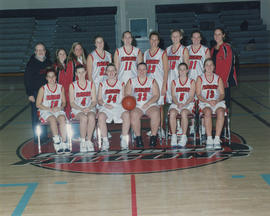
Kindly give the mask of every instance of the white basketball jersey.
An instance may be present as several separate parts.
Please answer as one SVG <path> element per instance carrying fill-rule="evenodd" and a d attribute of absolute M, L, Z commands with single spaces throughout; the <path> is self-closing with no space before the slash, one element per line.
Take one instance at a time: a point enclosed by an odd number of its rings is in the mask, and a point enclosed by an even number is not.
<path fill-rule="evenodd" d="M 122 100 L 122 87 L 124 86 L 124 82 L 117 80 L 114 85 L 110 85 L 108 82 L 108 80 L 104 80 L 104 81 L 100 83 L 100 84 L 102 88 L 102 98 L 105 103 L 110 104 L 120 104 Z"/>
<path fill-rule="evenodd" d="M 107 65 L 112 62 L 112 57 L 110 53 L 106 51 L 104 51 L 104 56 L 99 55 L 99 53 L 95 50 L 89 55 L 91 55 L 93 64 L 92 65 L 92 77 L 93 81 L 98 83 L 101 82 L 106 74 L 105 75 L 106 67 Z"/>
<path fill-rule="evenodd" d="M 61 107 L 61 95 L 62 85 L 58 84 L 56 84 L 56 87 L 54 91 L 53 91 L 50 89 L 48 84 L 47 84 L 43 86 L 44 92 L 44 94 L 42 104 L 43 105 L 47 107 L 53 108 L 57 107 Z"/>
<path fill-rule="evenodd" d="M 147 65 L 147 69 L 148 77 L 152 77 L 151 78 L 156 80 L 158 84 L 160 89 L 161 89 L 163 80 L 164 72 L 163 67 L 163 63 L 162 58 L 165 53 L 162 49 L 158 48 L 156 52 L 152 55 L 151 56 L 150 49 L 146 50 L 144 54 L 144 61 Z"/>
<path fill-rule="evenodd" d="M 191 84 L 195 81 L 189 78 L 188 77 L 185 83 L 181 83 L 180 79 L 173 80 L 173 81 L 175 85 L 175 94 L 176 98 L 179 103 L 186 103 L 186 102 L 188 99 L 190 95 L 189 95 L 191 88 Z"/>
<path fill-rule="evenodd" d="M 190 63 L 189 68 L 189 77 L 195 80 L 197 79 L 197 77 L 202 75 L 204 70 L 204 62 L 206 57 L 206 53 L 209 49 L 206 47 L 202 45 L 200 45 L 200 48 L 199 48 L 196 53 L 192 48 L 192 45 L 189 45 L 187 48 L 189 52 L 189 59 Z"/>
<path fill-rule="evenodd" d="M 132 51 L 129 53 L 128 54 L 124 47 L 119 48 L 116 50 L 119 58 L 120 66 L 118 74 L 118 79 L 122 81 L 123 83 L 124 81 L 126 84 L 129 79 L 137 76 L 137 72 L 138 56 L 140 52 L 140 49 L 136 47 L 132 46 Z"/>
<path fill-rule="evenodd" d="M 83 89 L 79 84 L 79 81 L 74 81 L 72 84 L 74 91 L 74 103 L 82 108 L 85 108 L 90 106 L 91 104 L 91 92 L 93 83 L 91 81 L 87 80 L 86 81 L 86 85 Z"/>
<path fill-rule="evenodd" d="M 153 97 L 152 87 L 153 85 L 154 79 L 150 78 L 152 77 L 147 77 L 144 83 L 140 83 L 138 77 L 134 77 L 136 78 L 131 79 L 132 91 L 133 95 L 136 99 L 136 106 L 141 107 L 148 101 Z"/>
<path fill-rule="evenodd" d="M 169 72 L 168 76 L 169 76 L 168 80 L 170 80 L 169 84 L 173 80 L 177 79 L 178 75 L 178 65 L 184 61 L 184 50 L 186 49 L 183 45 L 179 45 L 178 49 L 174 52 L 173 53 L 172 47 L 174 46 L 170 45 L 166 50 L 167 56 L 168 56 Z"/>
<path fill-rule="evenodd" d="M 219 97 L 218 85 L 220 77 L 216 74 L 213 74 L 213 78 L 211 80 L 207 80 L 207 79 L 204 73 L 203 75 L 199 76 L 201 80 L 202 84 L 201 85 L 201 94 L 203 98 L 209 101 L 212 100 L 217 100 Z"/>

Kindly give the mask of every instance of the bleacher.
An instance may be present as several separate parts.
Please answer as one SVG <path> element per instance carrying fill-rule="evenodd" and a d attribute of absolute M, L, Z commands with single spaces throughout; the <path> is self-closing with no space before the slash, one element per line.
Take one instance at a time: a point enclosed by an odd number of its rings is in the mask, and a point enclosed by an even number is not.
<path fill-rule="evenodd" d="M 228 34 L 230 41 L 235 51 L 239 54 L 240 64 L 261 63 L 270 63 L 270 31 L 266 30 L 266 26 L 260 16 L 260 11 L 257 9 L 244 9 L 242 10 L 225 10 L 218 13 L 211 13 L 197 14 L 192 12 L 158 13 L 155 15 L 157 16 L 158 30 L 161 34 L 161 38 L 165 41 L 163 49 L 171 44 L 170 37 L 170 30 L 176 28 L 181 28 L 185 30 L 185 36 L 183 42 L 186 46 L 191 43 L 190 36 L 191 31 L 199 29 L 206 40 L 206 46 L 210 47 L 210 43 L 213 39 L 213 29 L 216 27 L 223 27 Z M 240 28 L 241 24 L 246 20 L 248 24 L 248 29 L 244 30 Z"/>

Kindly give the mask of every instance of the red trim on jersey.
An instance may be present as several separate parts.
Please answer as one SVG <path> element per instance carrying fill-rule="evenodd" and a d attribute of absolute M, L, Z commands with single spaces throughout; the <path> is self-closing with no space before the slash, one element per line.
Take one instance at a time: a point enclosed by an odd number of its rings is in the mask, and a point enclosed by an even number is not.
<path fill-rule="evenodd" d="M 171 81 L 173 82 L 176 87 L 176 83 L 175 80 Z"/>
<path fill-rule="evenodd" d="M 143 84 L 140 82 L 139 77 L 137 77 L 137 79 L 140 85 L 143 86 L 144 86 L 147 81 L 147 76 Z"/>
<path fill-rule="evenodd" d="M 186 46 L 183 50 L 182 56 L 183 55 L 184 56 L 185 49 L 186 50 L 187 50 Z"/>
<path fill-rule="evenodd" d="M 94 60 L 94 58 L 92 54 L 90 54 L 91 59 L 92 57 L 92 63 Z"/>
<path fill-rule="evenodd" d="M 73 87 L 73 90 L 75 88 L 74 83 L 71 83 Z"/>
<path fill-rule="evenodd" d="M 126 83 L 122 82 L 122 87 L 126 85 L 124 84 Z"/>
<path fill-rule="evenodd" d="M 100 82 L 99 86 L 103 87 L 103 84 Z"/>
<path fill-rule="evenodd" d="M 98 50 L 95 50 L 96 54 L 103 60 L 105 59 L 106 55 L 104 49 L 103 51 L 103 55 L 105 56 L 101 57 L 101 55 L 96 51 Z"/>
<path fill-rule="evenodd" d="M 116 51 L 118 56 L 119 56 L 119 52 L 117 47 Z"/>
<path fill-rule="evenodd" d="M 151 55 L 151 50 L 149 48 L 149 54 L 152 59 L 155 55 L 156 55 L 160 48 L 159 47 L 153 55 Z"/>
<path fill-rule="evenodd" d="M 153 79 L 152 84 L 154 84 L 155 80 L 156 79 Z"/>
<path fill-rule="evenodd" d="M 108 80 L 107 78 L 106 82 L 108 86 L 113 87 L 115 86 L 118 80 L 116 79 L 115 83 L 112 85 L 109 84 Z"/>
<path fill-rule="evenodd" d="M 202 83 L 202 77 L 200 76 L 197 77 L 200 78 L 200 79 Z"/>
<path fill-rule="evenodd" d="M 212 81 L 209 81 L 206 76 L 205 74 L 205 77 L 208 83 L 212 83 L 214 79 L 214 73 L 213 76 Z"/>
<path fill-rule="evenodd" d="M 131 84 L 132 84 L 132 82 L 130 78 L 128 82 Z"/>
<path fill-rule="evenodd" d="M 131 55 L 131 54 L 133 51 L 133 47 L 132 45 L 132 49 L 130 53 L 127 53 L 127 52 L 124 46 L 123 47 L 124 51 L 127 55 Z"/>
<path fill-rule="evenodd" d="M 164 55 L 167 54 L 166 51 L 163 51 L 162 55 L 162 59 Z"/>
<path fill-rule="evenodd" d="M 183 85 L 181 81 L 180 79 L 179 77 L 179 82 L 181 86 L 183 86 L 187 83 L 188 79 L 188 77 L 187 77 L 185 82 L 184 83 Z"/>
<path fill-rule="evenodd" d="M 48 84 L 46 84 L 50 92 L 55 93 L 57 89 L 57 85 L 56 83 L 56 87 L 54 91 L 51 90 Z"/>
<path fill-rule="evenodd" d="M 177 52 L 181 46 L 181 44 L 179 44 L 179 45 L 175 52 L 173 52 L 173 47 L 172 45 L 171 50 L 172 54 L 178 53 Z"/>
<path fill-rule="evenodd" d="M 191 45 L 192 52 L 195 54 L 198 53 L 202 46 L 201 44 L 199 48 L 196 52 L 193 50 L 193 46 Z"/>
<path fill-rule="evenodd" d="M 91 89 L 92 91 L 93 82 L 91 82 Z"/>
<path fill-rule="evenodd" d="M 88 83 L 86 79 L 86 84 L 84 88 L 82 88 L 79 84 L 79 80 L 77 80 L 77 84 L 78 86 L 81 90 L 85 90 L 87 87 L 87 83 Z"/>
<path fill-rule="evenodd" d="M 190 84 L 193 84 L 191 83 L 195 82 L 192 78 Z"/>
<path fill-rule="evenodd" d="M 209 52 L 209 48 L 206 48 L 205 55 L 207 52 L 208 50 Z"/>

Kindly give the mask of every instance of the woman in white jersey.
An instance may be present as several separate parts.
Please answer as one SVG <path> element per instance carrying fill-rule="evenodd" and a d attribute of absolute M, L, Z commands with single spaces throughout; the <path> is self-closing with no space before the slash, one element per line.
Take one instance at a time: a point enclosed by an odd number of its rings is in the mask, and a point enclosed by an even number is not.
<path fill-rule="evenodd" d="M 189 56 L 188 51 L 185 46 L 181 45 L 181 41 L 183 37 L 183 31 L 181 30 L 172 30 L 171 33 L 171 37 L 172 45 L 166 48 L 166 52 L 168 57 L 169 70 L 168 75 L 168 83 L 167 81 L 168 87 L 167 92 L 166 99 L 168 103 L 172 103 L 171 93 L 171 89 L 170 86 L 173 80 L 177 79 L 179 75 L 178 72 L 178 65 L 183 62 L 189 65 Z"/>
<path fill-rule="evenodd" d="M 196 94 L 199 100 L 199 108 L 204 115 L 205 122 L 206 136 L 207 134 L 206 147 L 208 149 L 221 149 L 221 144 L 220 135 L 223 127 L 224 121 L 224 115 L 226 106 L 224 99 L 224 88 L 222 79 L 218 75 L 214 73 L 215 68 L 213 60 L 210 58 L 205 60 L 204 67 L 205 73 L 198 77 L 196 83 Z M 216 124 L 215 139 L 212 138 L 212 113 L 216 113 L 217 117 Z"/>
<path fill-rule="evenodd" d="M 126 84 L 129 79 L 137 76 L 137 64 L 141 62 L 142 62 L 143 58 L 142 59 L 142 54 L 139 48 L 133 46 L 132 43 L 133 38 L 131 32 L 127 31 L 126 31 L 122 34 L 122 38 L 123 46 L 117 49 L 116 50 L 114 56 L 114 62 L 116 66 L 118 73 L 118 79 Z"/>
<path fill-rule="evenodd" d="M 39 110 L 38 111 L 39 118 L 42 123 L 47 122 L 49 123 L 53 138 L 54 146 L 56 153 L 70 152 L 66 137 L 66 118 L 65 113 L 63 110 L 66 104 L 65 93 L 64 89 L 61 85 L 56 82 L 56 77 L 57 77 L 56 73 L 53 68 L 47 68 L 46 75 L 46 79 L 48 83 L 40 88 L 38 94 L 36 102 L 36 106 Z M 58 123 L 61 136 L 59 136 L 58 131 Z"/>
<path fill-rule="evenodd" d="M 96 49 L 89 54 L 87 58 L 87 65 L 88 79 L 93 82 L 94 82 L 96 86 L 96 90 L 98 90 L 98 87 L 99 83 L 106 79 L 106 75 L 105 70 L 107 65 L 112 62 L 112 57 L 110 53 L 105 50 L 104 49 L 104 41 L 103 37 L 99 35 L 95 37 L 94 41 Z"/>
<path fill-rule="evenodd" d="M 150 119 L 151 133 L 150 142 L 150 146 L 155 147 L 157 144 L 157 133 L 160 122 L 160 109 L 157 103 L 160 94 L 159 92 L 159 88 L 156 81 L 152 78 L 147 76 L 147 65 L 144 63 L 140 63 L 137 67 L 138 72 L 138 76 L 129 80 L 126 86 L 126 95 L 133 95 L 136 99 L 136 108 L 130 112 L 131 120 L 131 125 L 136 137 L 136 147 L 143 147 L 143 144 L 141 134 L 141 118 L 145 113 Z"/>
<path fill-rule="evenodd" d="M 180 63 L 178 67 L 179 75 L 178 79 L 173 80 L 170 86 L 171 86 L 172 99 L 173 103 L 171 105 L 169 109 L 170 117 L 170 126 L 172 134 L 171 141 L 171 146 L 176 146 L 177 144 L 176 125 L 176 117 L 178 113 L 181 114 L 181 125 L 183 133 L 180 140 L 178 144 L 179 146 L 183 147 L 186 145 L 187 141 L 188 140 L 186 135 L 188 126 L 188 113 L 189 115 L 194 107 L 194 106 L 195 82 L 195 81 L 189 78 L 188 77 L 188 65 L 185 63 Z"/>
<path fill-rule="evenodd" d="M 102 143 L 102 149 L 100 150 L 108 151 L 110 146 L 109 145 L 109 141 L 107 135 L 107 124 L 105 123 L 110 123 L 114 120 L 114 123 L 122 123 L 122 130 L 121 141 L 120 145 L 122 150 L 128 149 L 129 140 L 129 136 L 128 134 L 130 126 L 130 119 L 129 112 L 125 110 L 122 106 L 121 102 L 124 95 L 124 90 L 125 86 L 124 82 L 119 81 L 117 77 L 117 70 L 115 65 L 111 63 L 106 68 L 107 79 L 99 84 L 98 97 L 98 102 L 100 106 L 99 110 L 98 119 L 98 124 L 101 131 Z"/>
<path fill-rule="evenodd" d="M 69 90 L 70 104 L 72 109 L 71 113 L 71 117 L 80 121 L 80 152 L 94 151 L 94 146 L 91 140 L 92 138 L 93 131 L 95 127 L 95 116 L 96 112 L 95 108 L 96 104 L 96 92 L 94 83 L 90 81 L 85 79 L 86 75 L 86 71 L 83 65 L 77 65 L 76 68 L 76 75 L 79 79 L 70 84 Z"/>

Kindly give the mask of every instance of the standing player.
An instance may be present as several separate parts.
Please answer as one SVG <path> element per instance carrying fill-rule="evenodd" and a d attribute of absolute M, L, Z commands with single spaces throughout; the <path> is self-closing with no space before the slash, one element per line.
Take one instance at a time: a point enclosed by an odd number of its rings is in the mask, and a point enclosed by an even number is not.
<path fill-rule="evenodd" d="M 117 78 L 117 70 L 115 64 L 109 64 L 106 69 L 106 73 L 108 77 L 107 79 L 100 83 L 98 93 L 98 102 L 100 106 L 98 117 L 98 125 L 101 130 L 102 142 L 102 150 L 108 151 L 109 147 L 109 141 L 107 135 L 107 127 L 106 122 L 110 124 L 113 120 L 115 123 L 122 123 L 121 148 L 123 150 L 128 149 L 129 137 L 128 133 L 130 126 L 130 121 L 129 112 L 124 110 L 121 103 L 124 95 L 124 82 L 119 81 Z"/>
<path fill-rule="evenodd" d="M 157 133 L 160 122 L 160 109 L 157 103 L 159 96 L 159 88 L 157 82 L 151 77 L 147 77 L 147 65 L 144 63 L 139 63 L 137 67 L 138 72 L 138 76 L 129 80 L 126 86 L 126 95 L 133 95 L 136 99 L 136 108 L 130 112 L 131 118 L 131 125 L 136 137 L 136 147 L 143 147 L 143 144 L 141 134 L 141 118 L 145 113 L 150 119 L 151 133 L 150 142 L 150 146 L 157 146 Z"/>
<path fill-rule="evenodd" d="M 195 82 L 195 81 L 187 77 L 188 71 L 188 65 L 185 63 L 181 63 L 178 67 L 179 74 L 179 78 L 172 81 L 171 86 L 172 99 L 173 103 L 170 107 L 169 109 L 170 115 L 170 126 L 172 133 L 171 142 L 171 146 L 176 146 L 177 144 L 176 125 L 176 117 L 178 113 L 181 114 L 181 124 L 183 133 L 180 140 L 178 144 L 179 146 L 183 147 L 186 145 L 187 141 L 188 140 L 186 135 L 188 126 L 188 113 L 189 115 L 194 107 L 194 106 Z"/>
<path fill-rule="evenodd" d="M 166 48 L 166 52 L 168 57 L 169 70 L 168 75 L 168 81 L 167 83 L 168 87 L 167 92 L 166 99 L 168 103 L 172 103 L 171 93 L 171 89 L 170 86 L 173 80 L 177 79 L 179 75 L 178 72 L 178 68 L 179 64 L 183 62 L 189 65 L 189 56 L 188 51 L 185 46 L 181 45 L 181 41 L 183 37 L 183 31 L 181 30 L 172 30 L 171 35 L 172 45 Z"/>
<path fill-rule="evenodd" d="M 39 110 L 38 109 L 38 114 L 39 118 L 42 123 L 47 122 L 49 123 L 50 127 L 53 137 L 54 147 L 57 154 L 65 152 L 70 152 L 66 137 L 66 125 L 65 121 L 66 121 L 65 113 L 63 110 L 66 104 L 64 89 L 61 85 L 56 82 L 56 73 L 52 68 L 48 68 L 46 72 L 46 79 L 48 83 L 43 86 L 39 90 L 36 102 L 36 106 Z M 60 128 L 61 138 L 58 134 L 58 123 Z"/>
<path fill-rule="evenodd" d="M 189 60 L 190 64 L 189 65 L 189 78 L 193 79 L 195 82 L 197 79 L 197 77 L 202 75 L 204 70 L 204 60 L 210 58 L 210 52 L 208 48 L 202 45 L 201 46 L 202 35 L 200 31 L 196 30 L 192 32 L 191 36 L 192 44 L 187 47 L 189 54 Z M 194 121 L 192 121 L 192 125 L 190 127 L 190 134 L 192 134 L 195 132 L 194 129 Z M 202 134 L 205 134 L 205 128 L 203 122 L 202 125 Z M 196 95 L 195 98 L 196 100 Z"/>
<path fill-rule="evenodd" d="M 147 69 L 148 77 L 155 79 L 158 85 L 160 93 L 160 97 L 158 101 L 158 105 L 161 105 L 161 128 L 163 125 L 163 120 L 164 116 L 163 111 L 163 106 L 165 102 L 165 98 L 167 85 L 168 75 L 168 60 L 166 52 L 161 49 L 158 47 L 160 40 L 160 36 L 158 32 L 152 31 L 149 36 L 150 48 L 151 49 L 146 50 L 144 54 L 144 61 L 147 65 Z M 160 136 L 165 137 L 165 133 L 162 127 Z"/>
<path fill-rule="evenodd" d="M 205 72 L 203 75 L 199 76 L 196 82 L 196 93 L 199 100 L 199 107 L 202 111 L 204 115 L 205 123 L 205 127 L 207 136 L 206 145 L 206 149 L 211 149 L 213 148 L 217 150 L 221 148 L 221 144 L 220 135 L 223 127 L 224 121 L 224 115 L 226 106 L 224 99 L 224 89 L 223 82 L 220 76 L 214 73 L 215 68 L 213 59 L 205 59 L 204 66 Z M 216 124 L 215 139 L 212 138 L 212 113 L 216 113 L 217 117 Z"/>
<path fill-rule="evenodd" d="M 116 66 L 118 73 L 118 79 L 125 83 L 126 84 L 129 79 L 137 76 L 137 64 L 141 62 L 142 62 L 142 54 L 139 48 L 132 46 L 132 40 L 133 40 L 131 32 L 127 31 L 126 31 L 122 34 L 122 38 L 123 46 L 120 48 L 116 49 L 114 56 L 114 62 Z"/>
<path fill-rule="evenodd" d="M 96 86 L 96 90 L 98 90 L 98 86 L 100 82 L 101 82 L 105 79 L 106 75 L 105 70 L 108 64 L 112 62 L 112 57 L 110 53 L 105 50 L 104 49 L 104 40 L 102 36 L 96 36 L 94 40 L 96 49 L 89 54 L 87 60 L 87 65 L 88 79 L 93 82 L 94 82 Z"/>
<path fill-rule="evenodd" d="M 70 102 L 72 109 L 71 116 L 76 119 L 80 121 L 80 152 L 94 151 L 94 146 L 91 140 L 92 138 L 93 131 L 95 127 L 95 116 L 96 112 L 95 108 L 96 104 L 96 94 L 95 85 L 90 81 L 85 79 L 86 73 L 85 67 L 79 64 L 76 68 L 76 75 L 79 79 L 70 84 L 69 91 Z"/>

